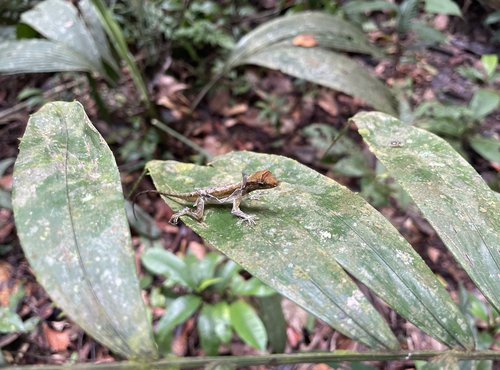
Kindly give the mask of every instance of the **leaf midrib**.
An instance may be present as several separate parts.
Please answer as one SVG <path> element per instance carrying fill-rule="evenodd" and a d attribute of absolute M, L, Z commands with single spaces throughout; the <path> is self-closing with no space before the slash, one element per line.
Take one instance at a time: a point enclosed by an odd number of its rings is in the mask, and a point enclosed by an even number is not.
<path fill-rule="evenodd" d="M 106 322 L 106 326 L 113 332 L 116 337 L 118 337 L 129 353 L 133 352 L 128 343 L 121 333 L 117 330 L 105 308 L 100 300 L 92 283 L 88 277 L 89 275 L 85 266 L 80 250 L 80 245 L 76 231 L 75 222 L 73 216 L 73 209 L 69 192 L 68 170 L 69 164 L 69 144 L 70 142 L 67 121 L 60 110 L 56 110 L 54 111 L 64 128 L 65 142 L 64 176 L 65 190 L 66 201 L 71 228 L 71 232 L 75 247 L 78 263 L 83 272 L 83 277 L 84 281 L 95 301 L 99 310 Z"/>

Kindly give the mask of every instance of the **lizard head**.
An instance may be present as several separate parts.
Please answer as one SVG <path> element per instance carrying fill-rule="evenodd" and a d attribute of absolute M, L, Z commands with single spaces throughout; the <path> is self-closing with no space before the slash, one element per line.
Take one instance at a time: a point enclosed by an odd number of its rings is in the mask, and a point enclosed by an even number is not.
<path fill-rule="evenodd" d="M 248 176 L 247 183 L 250 187 L 257 189 L 266 189 L 273 188 L 279 185 L 279 181 L 275 177 L 269 170 L 262 170 L 254 173 Z"/>

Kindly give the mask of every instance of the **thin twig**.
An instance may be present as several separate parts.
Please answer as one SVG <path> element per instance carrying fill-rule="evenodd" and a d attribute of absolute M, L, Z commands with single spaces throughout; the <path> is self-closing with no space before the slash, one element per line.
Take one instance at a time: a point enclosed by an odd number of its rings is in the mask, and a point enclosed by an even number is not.
<path fill-rule="evenodd" d="M 165 124 L 157 119 L 153 119 L 151 122 L 153 126 L 155 126 L 169 135 L 173 137 L 197 152 L 203 156 L 208 160 L 212 160 L 212 155 L 200 146 L 180 133 L 169 127 Z"/>
<path fill-rule="evenodd" d="M 85 82 L 85 77 L 79 77 L 63 84 L 58 85 L 53 88 L 46 91 L 42 93 L 43 98 L 47 99 L 62 92 L 63 91 L 68 90 L 81 84 Z M 28 100 L 19 103 L 9 108 L 0 111 L 0 125 L 7 124 L 8 120 L 4 120 L 11 115 L 16 113 L 24 109 L 29 108 L 29 101 Z"/>
<path fill-rule="evenodd" d="M 320 159 L 320 161 L 323 161 L 328 153 L 332 148 L 338 141 L 341 137 L 345 135 L 349 128 L 350 124 L 348 121 L 344 126 L 338 133 L 336 137 L 334 138 L 329 146 L 325 151 Z"/>

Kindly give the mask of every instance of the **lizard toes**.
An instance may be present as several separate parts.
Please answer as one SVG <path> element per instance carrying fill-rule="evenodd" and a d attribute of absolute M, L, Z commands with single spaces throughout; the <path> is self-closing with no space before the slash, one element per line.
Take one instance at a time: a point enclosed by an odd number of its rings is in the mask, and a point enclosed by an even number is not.
<path fill-rule="evenodd" d="M 252 226 L 256 225 L 256 220 L 258 220 L 259 219 L 255 216 L 251 215 L 241 219 L 237 222 L 240 224 L 245 224 L 245 223 L 250 226 Z"/>

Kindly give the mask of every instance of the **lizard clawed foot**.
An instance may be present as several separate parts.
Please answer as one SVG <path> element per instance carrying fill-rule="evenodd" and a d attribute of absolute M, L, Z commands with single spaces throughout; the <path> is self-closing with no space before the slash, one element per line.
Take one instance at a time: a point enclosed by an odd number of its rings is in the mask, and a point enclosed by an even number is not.
<path fill-rule="evenodd" d="M 258 217 L 253 215 L 245 215 L 245 217 L 240 218 L 237 223 L 240 224 L 245 224 L 245 223 L 249 226 L 255 226 L 256 224 L 256 220 L 258 220 Z"/>
<path fill-rule="evenodd" d="M 203 221 L 204 202 L 202 198 L 201 198 L 195 203 L 196 209 L 194 210 L 189 207 L 185 207 L 185 208 L 177 212 L 172 215 L 169 221 L 169 223 L 173 225 L 177 225 L 181 216 L 185 216 L 186 215 L 191 217 L 200 222 Z"/>

